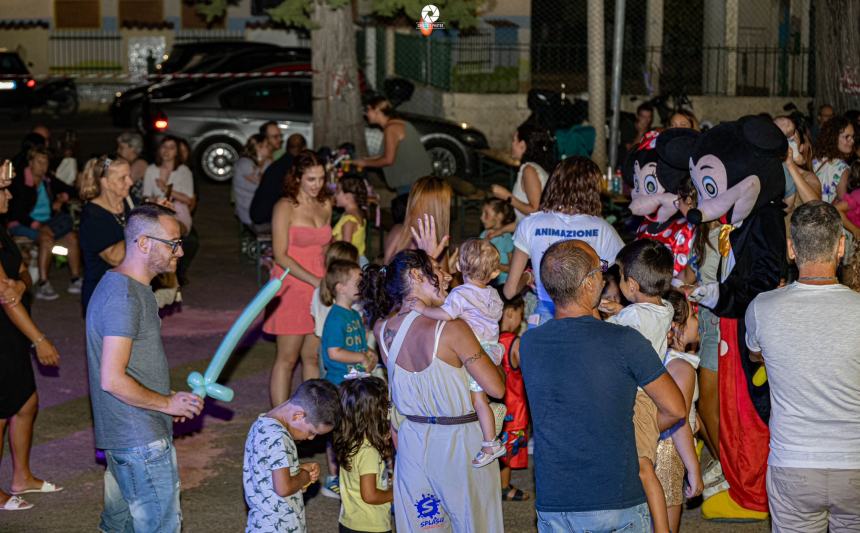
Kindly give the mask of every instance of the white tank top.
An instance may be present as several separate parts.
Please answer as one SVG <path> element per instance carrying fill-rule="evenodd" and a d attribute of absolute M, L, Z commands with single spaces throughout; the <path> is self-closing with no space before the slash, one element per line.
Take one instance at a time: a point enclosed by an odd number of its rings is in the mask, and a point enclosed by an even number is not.
<path fill-rule="evenodd" d="M 513 188 L 511 192 L 513 197 L 522 202 L 528 204 L 529 200 L 522 183 L 524 170 L 527 166 L 531 166 L 536 171 L 540 181 L 542 192 L 548 179 L 548 174 L 541 166 L 535 163 L 529 162 L 521 165 Z M 525 214 L 516 209 L 515 210 L 517 223 L 526 216 Z"/>

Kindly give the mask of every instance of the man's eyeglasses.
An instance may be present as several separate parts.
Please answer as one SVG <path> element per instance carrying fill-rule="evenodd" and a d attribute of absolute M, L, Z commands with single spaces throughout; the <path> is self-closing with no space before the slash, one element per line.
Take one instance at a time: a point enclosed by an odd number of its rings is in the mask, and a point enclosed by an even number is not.
<path fill-rule="evenodd" d="M 600 263 L 598 267 L 589 271 L 582 279 L 580 286 L 588 278 L 593 274 L 599 272 L 606 273 L 609 267 L 609 262 L 603 259 L 600 259 Z"/>
<path fill-rule="evenodd" d="M 166 245 L 171 248 L 171 254 L 174 255 L 176 254 L 177 250 L 183 246 L 183 239 L 172 240 L 168 240 L 148 235 L 144 235 L 144 237 L 157 241 Z M 139 238 L 134 241 L 138 242 Z"/>

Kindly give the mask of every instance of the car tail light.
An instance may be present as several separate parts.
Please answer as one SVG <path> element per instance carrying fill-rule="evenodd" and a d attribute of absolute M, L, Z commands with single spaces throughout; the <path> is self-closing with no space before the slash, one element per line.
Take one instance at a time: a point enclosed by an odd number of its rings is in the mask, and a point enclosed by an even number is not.
<path fill-rule="evenodd" d="M 168 121 L 167 117 L 163 114 L 159 114 L 156 118 L 154 122 L 154 128 L 159 131 L 165 131 L 168 127 Z"/>
<path fill-rule="evenodd" d="M 34 79 L 30 79 L 26 82 L 26 86 L 29 88 L 34 88 L 36 84 L 36 82 Z"/>

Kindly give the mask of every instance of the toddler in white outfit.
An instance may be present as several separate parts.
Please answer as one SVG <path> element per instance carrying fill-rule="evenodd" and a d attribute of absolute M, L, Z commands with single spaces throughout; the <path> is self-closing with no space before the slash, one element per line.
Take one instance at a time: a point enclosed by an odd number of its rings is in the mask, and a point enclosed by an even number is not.
<path fill-rule="evenodd" d="M 459 249 L 458 267 L 463 276 L 464 284 L 452 289 L 441 307 L 429 307 L 418 301 L 411 302 L 412 308 L 426 317 L 438 320 L 450 320 L 461 318 L 468 324 L 480 342 L 482 347 L 496 365 L 500 364 L 505 349 L 498 343 L 499 333 L 499 322 L 502 318 L 503 304 L 497 290 L 488 284 L 499 275 L 500 256 L 498 251 L 488 240 L 471 239 L 464 242 Z M 484 392 L 470 375 L 469 380 L 472 400 L 483 434 L 482 448 L 471 463 L 476 468 L 484 466 L 505 454 L 505 447 L 497 439 L 495 415 Z"/>

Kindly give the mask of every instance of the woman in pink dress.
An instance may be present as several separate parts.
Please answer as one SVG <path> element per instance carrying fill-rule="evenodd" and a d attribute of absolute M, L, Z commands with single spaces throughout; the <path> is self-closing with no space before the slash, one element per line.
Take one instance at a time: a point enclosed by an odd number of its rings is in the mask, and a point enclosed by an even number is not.
<path fill-rule="evenodd" d="M 314 288 L 318 287 L 325 273 L 324 252 L 332 237 L 331 225 L 332 203 L 326 186 L 324 166 L 313 152 L 304 150 L 295 157 L 292 168 L 285 179 L 284 196 L 274 206 L 272 221 L 272 242 L 275 265 L 272 270 L 272 277 L 280 277 L 285 269 L 289 269 L 289 274 L 268 309 L 262 331 L 277 336 L 277 353 L 270 380 L 270 396 L 273 407 L 279 405 L 289 398 L 292 373 L 301 354 L 303 381 L 319 377 L 318 353 L 319 341 L 314 335 L 314 323 L 310 308 Z"/>

